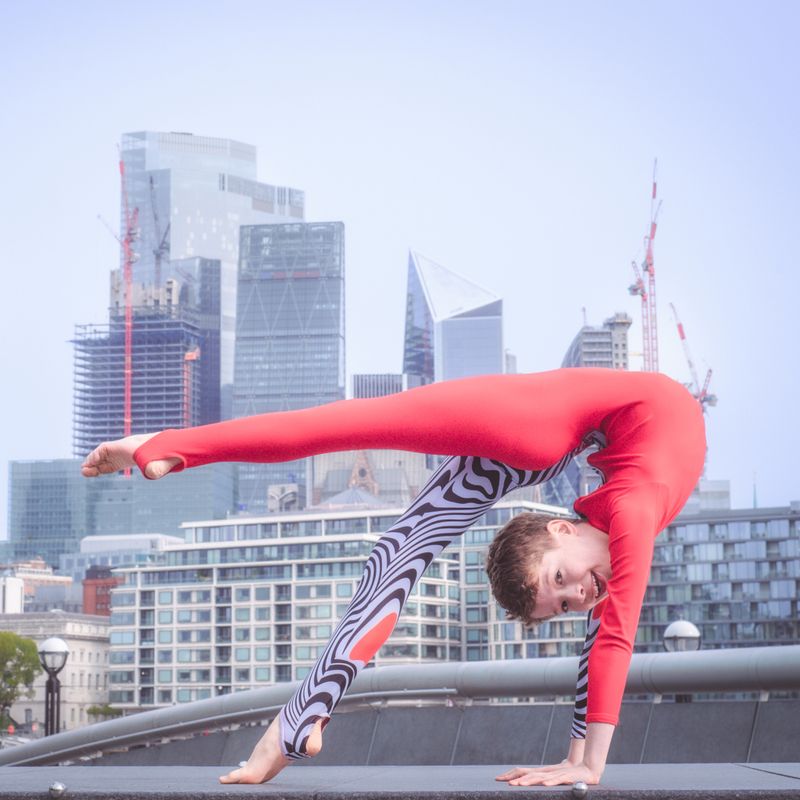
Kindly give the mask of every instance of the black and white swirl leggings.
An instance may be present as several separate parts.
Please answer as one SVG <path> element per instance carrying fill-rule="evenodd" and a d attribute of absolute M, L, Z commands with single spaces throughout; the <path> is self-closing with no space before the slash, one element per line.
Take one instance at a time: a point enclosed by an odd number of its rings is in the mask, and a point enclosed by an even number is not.
<path fill-rule="evenodd" d="M 306 742 L 316 721 L 322 720 L 324 725 L 361 668 L 365 666 L 392 632 L 410 592 L 428 566 L 450 542 L 463 533 L 500 499 L 514 489 L 543 483 L 559 474 L 576 454 L 593 444 L 602 444 L 597 435 L 589 434 L 577 447 L 548 469 L 536 471 L 517 470 L 497 461 L 474 457 L 451 457 L 443 462 L 405 513 L 377 542 L 366 563 L 363 575 L 353 598 L 322 654 L 293 697 L 279 713 L 283 755 L 291 759 L 305 757 Z"/>

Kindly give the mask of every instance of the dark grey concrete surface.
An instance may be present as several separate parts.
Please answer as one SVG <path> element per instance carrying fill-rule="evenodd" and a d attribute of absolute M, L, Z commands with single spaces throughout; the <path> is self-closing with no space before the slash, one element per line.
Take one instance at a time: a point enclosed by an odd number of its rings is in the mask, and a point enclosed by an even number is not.
<path fill-rule="evenodd" d="M 317 758 L 301 762 L 304 766 L 364 766 L 424 764 L 465 765 L 489 764 L 504 760 L 522 763 L 557 763 L 567 754 L 572 716 L 572 706 L 475 705 L 466 707 L 390 708 L 358 710 L 335 714 L 326 728 L 322 753 Z M 727 762 L 797 762 L 800 758 L 800 703 L 796 701 L 661 703 L 624 703 L 608 759 L 608 764 Z M 196 736 L 189 740 L 169 742 L 103 755 L 93 763 L 102 766 L 233 765 L 246 758 L 263 732 L 263 726 L 248 727 Z"/>
<path fill-rule="evenodd" d="M 0 767 L 0 797 L 4 800 L 28 800 L 48 797 L 48 787 L 56 780 L 68 788 L 62 799 L 96 798 L 100 800 L 128 800 L 145 796 L 149 800 L 212 800 L 252 794 L 290 800 L 345 800 L 349 798 L 391 800 L 420 797 L 429 800 L 491 800 L 512 795 L 535 796 L 540 799 L 570 797 L 570 787 L 510 787 L 493 779 L 508 766 L 487 765 L 452 767 L 417 766 L 411 767 L 320 767 L 315 770 L 288 768 L 270 783 L 259 786 L 222 786 L 216 781 L 221 770 L 212 767 L 192 768 L 151 767 L 145 770 L 135 767 Z M 589 797 L 652 800 L 677 797 L 751 800 L 800 798 L 800 764 L 768 763 L 757 764 L 609 765 L 599 786 L 590 787 Z"/>

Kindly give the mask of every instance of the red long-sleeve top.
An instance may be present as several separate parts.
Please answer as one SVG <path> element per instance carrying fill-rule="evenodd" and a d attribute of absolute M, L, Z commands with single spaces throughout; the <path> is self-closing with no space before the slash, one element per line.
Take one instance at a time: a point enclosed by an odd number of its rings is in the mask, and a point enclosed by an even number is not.
<path fill-rule="evenodd" d="M 402 449 L 435 454 L 489 457 L 523 470 L 546 469 L 578 445 L 589 431 L 602 431 L 608 444 L 589 458 L 589 463 L 603 473 L 605 484 L 575 502 L 574 507 L 593 526 L 608 533 L 612 575 L 602 609 L 602 622 L 589 657 L 589 686 L 586 722 L 617 723 L 640 612 L 650 570 L 655 536 L 680 512 L 701 474 L 706 449 L 702 408 L 683 386 L 660 374 L 584 368 L 532 374 L 487 376 L 438 383 L 381 398 L 350 400 L 302 410 L 267 414 L 188 429 L 163 431 L 140 447 L 134 457 L 142 472 L 149 461 L 176 456 L 182 462 L 173 471 L 219 461 L 278 462 L 339 450 L 370 448 Z"/>

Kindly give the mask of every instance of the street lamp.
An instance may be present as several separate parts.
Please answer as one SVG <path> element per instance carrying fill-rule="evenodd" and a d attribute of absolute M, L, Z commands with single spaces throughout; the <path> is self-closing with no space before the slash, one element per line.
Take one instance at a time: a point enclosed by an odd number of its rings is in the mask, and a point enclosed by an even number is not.
<path fill-rule="evenodd" d="M 663 644 L 666 651 L 673 652 L 695 651 L 700 648 L 701 640 L 701 635 L 699 629 L 692 623 L 686 620 L 678 620 L 671 623 L 666 629 L 663 636 Z"/>
<path fill-rule="evenodd" d="M 60 637 L 51 637 L 44 641 L 40 647 L 38 652 L 41 665 L 48 674 L 48 679 L 46 684 L 45 705 L 45 737 L 58 732 L 60 728 L 60 682 L 57 676 L 60 671 L 64 668 L 70 651 L 68 646 Z"/>
<path fill-rule="evenodd" d="M 663 644 L 666 651 L 671 652 L 683 652 L 696 651 L 700 648 L 701 636 L 699 629 L 692 623 L 686 620 L 677 620 L 668 625 L 663 636 Z M 675 703 L 686 703 L 692 701 L 692 694 L 676 694 Z"/>

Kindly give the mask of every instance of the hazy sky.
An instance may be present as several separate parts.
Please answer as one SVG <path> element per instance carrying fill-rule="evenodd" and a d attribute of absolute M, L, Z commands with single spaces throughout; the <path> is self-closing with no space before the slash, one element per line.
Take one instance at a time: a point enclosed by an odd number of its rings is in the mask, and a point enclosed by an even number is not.
<path fill-rule="evenodd" d="M 699 369 L 714 368 L 712 389 L 720 398 L 708 417 L 709 477 L 731 479 L 734 505 L 750 506 L 756 471 L 759 505 L 784 505 L 800 496 L 796 474 L 798 379 L 795 310 L 799 286 L 794 233 L 799 213 L 797 3 L 676 2 L 661 5 L 615 2 L 204 2 L 34 2 L 0 6 L 3 190 L 0 196 L 2 287 L 0 538 L 6 528 L 6 461 L 71 456 L 72 336 L 74 323 L 105 321 L 109 270 L 118 263 L 118 246 L 95 217 L 117 220 L 119 196 L 116 144 L 125 130 L 174 130 L 238 139 L 258 146 L 260 180 L 305 189 L 308 220 L 343 220 L 347 228 L 347 372 L 400 371 L 407 253 L 411 247 L 505 298 L 505 346 L 518 356 L 520 372 L 556 368 L 582 321 L 581 307 L 595 325 L 619 309 L 632 315 L 631 350 L 641 352 L 640 303 L 626 292 L 648 223 L 652 161 L 657 155 L 662 209 L 656 245 L 661 370 L 684 382 L 690 378 L 667 303 L 677 304 Z"/>

